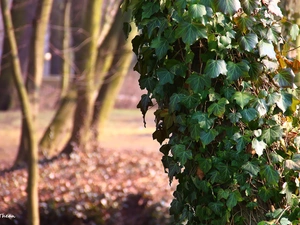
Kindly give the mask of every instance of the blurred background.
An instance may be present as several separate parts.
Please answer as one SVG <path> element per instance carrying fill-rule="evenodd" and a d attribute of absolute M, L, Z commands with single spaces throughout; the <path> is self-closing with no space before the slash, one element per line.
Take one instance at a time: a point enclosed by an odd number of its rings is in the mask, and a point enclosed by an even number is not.
<path fill-rule="evenodd" d="M 27 224 L 28 216 L 27 196 L 28 190 L 28 169 L 30 165 L 30 131 L 37 138 L 39 179 L 38 186 L 39 196 L 38 201 L 40 224 L 169 224 L 172 220 L 169 215 L 168 210 L 174 187 L 169 185 L 167 175 L 163 169 L 158 143 L 152 139 L 152 134 L 155 130 L 154 114 L 155 106 L 147 114 L 145 120 L 145 128 L 142 114 L 136 107 L 145 91 L 141 91 L 138 83 L 139 75 L 133 71 L 135 61 L 130 40 L 137 34 L 133 26 L 129 26 L 130 11 L 124 14 L 120 11 L 121 0 L 1 0 L 0 45 L 1 62 L 0 83 L 0 224 Z M 15 79 L 17 68 L 13 60 L 17 58 L 22 86 L 16 85 Z M 9 36 L 9 30 L 13 30 L 17 56 L 15 54 Z M 10 16 L 13 27 L 7 26 L 8 19 L 2 16 L 6 14 Z M 28 118 L 33 123 L 34 131 L 28 130 Z M 25 99 L 20 97 L 20 89 L 26 88 Z M 23 114 L 28 99 L 30 114 Z M 125 31 L 131 29 L 131 34 L 127 37 Z"/>

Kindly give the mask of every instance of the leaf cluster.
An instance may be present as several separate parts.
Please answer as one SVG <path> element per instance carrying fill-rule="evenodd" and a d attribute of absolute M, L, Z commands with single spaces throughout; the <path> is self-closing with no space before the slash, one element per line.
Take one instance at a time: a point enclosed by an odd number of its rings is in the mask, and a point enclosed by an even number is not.
<path fill-rule="evenodd" d="M 268 224 L 268 220 L 280 224 L 298 224 L 300 212 L 299 184 L 300 160 L 298 129 L 299 125 L 297 92 L 294 85 L 295 67 L 291 66 L 282 51 L 287 45 L 281 34 L 282 20 L 282 13 L 276 1 L 244 0 L 180 0 L 132 1 L 125 1 L 125 6 L 133 10 L 134 19 L 140 32 L 133 41 L 133 50 L 137 56 L 135 70 L 140 73 L 139 81 L 141 89 L 148 90 L 138 105 L 144 115 L 155 99 L 158 106 L 155 115 L 157 127 L 152 137 L 162 144 L 160 150 L 163 154 L 162 161 L 171 183 L 174 178 L 179 181 L 170 210 L 179 224 L 246 224 L 255 223 Z M 299 35 L 299 29 L 293 28 L 292 36 Z"/>

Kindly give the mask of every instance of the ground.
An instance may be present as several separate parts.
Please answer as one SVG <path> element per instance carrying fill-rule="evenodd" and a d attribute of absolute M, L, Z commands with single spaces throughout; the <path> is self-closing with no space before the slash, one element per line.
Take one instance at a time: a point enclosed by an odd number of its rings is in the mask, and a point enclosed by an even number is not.
<path fill-rule="evenodd" d="M 114 224 L 118 225 L 165 224 L 169 223 L 168 209 L 174 189 L 174 185 L 169 185 L 167 175 L 162 166 L 158 143 L 152 140 L 151 135 L 155 128 L 153 110 L 146 116 L 147 128 L 144 128 L 141 113 L 135 107 L 141 93 L 137 86 L 131 87 L 137 81 L 135 74 L 126 80 L 117 101 L 116 107 L 107 123 L 105 131 L 101 137 L 101 142 L 88 150 L 75 152 L 71 156 L 71 160 L 62 157 L 53 162 L 41 163 L 40 168 L 40 202 L 41 224 L 50 224 L 54 221 L 58 224 Z M 25 224 L 26 218 L 26 181 L 27 173 L 24 169 L 7 172 L 0 172 L 0 213 L 10 214 L 16 217 L 11 219 L 0 218 L 0 224 Z M 0 112 L 0 171 L 11 166 L 17 151 L 20 132 L 20 113 L 16 111 Z M 45 101 L 38 119 L 39 127 L 39 134 L 41 134 L 53 115 L 54 101 Z M 50 85 L 48 89 L 44 89 L 44 96 L 56 96 L 55 88 Z"/>

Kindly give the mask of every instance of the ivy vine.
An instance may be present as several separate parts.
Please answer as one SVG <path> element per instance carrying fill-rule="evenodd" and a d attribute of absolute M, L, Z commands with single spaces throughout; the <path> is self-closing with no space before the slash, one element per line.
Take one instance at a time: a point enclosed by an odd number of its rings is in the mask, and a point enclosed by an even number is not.
<path fill-rule="evenodd" d="M 138 105 L 145 117 L 148 108 L 157 103 L 158 108 L 155 112 L 156 129 L 152 136 L 161 144 L 162 162 L 170 182 L 175 178 L 179 181 L 169 210 L 179 224 L 260 224 L 300 224 L 300 176 L 299 100 L 294 81 L 295 73 L 299 72 L 300 61 L 287 58 L 287 44 L 282 36 L 282 23 L 286 22 L 276 0 L 126 0 L 122 6 L 124 10 L 132 10 L 133 19 L 140 33 L 131 41 L 138 61 L 134 69 L 140 73 L 140 87 L 147 90 Z M 293 24 L 289 34 L 291 41 L 299 35 L 299 27 Z"/>

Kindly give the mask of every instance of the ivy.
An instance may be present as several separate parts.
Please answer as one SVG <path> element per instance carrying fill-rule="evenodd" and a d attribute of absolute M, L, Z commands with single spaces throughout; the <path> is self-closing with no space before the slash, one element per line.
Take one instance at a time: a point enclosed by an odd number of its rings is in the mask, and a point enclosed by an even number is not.
<path fill-rule="evenodd" d="M 162 162 L 171 184 L 174 178 L 178 180 L 177 187 L 169 212 L 179 224 L 298 224 L 300 212 L 299 180 L 300 162 L 299 151 L 300 147 L 299 124 L 299 101 L 294 82 L 295 76 L 299 69 L 299 61 L 292 59 L 286 59 L 286 55 L 290 48 L 284 37 L 288 40 L 295 40 L 299 34 L 299 25 L 291 24 L 286 36 L 281 34 L 285 19 L 276 1 L 246 0 L 161 0 L 147 1 L 125 0 L 122 8 L 132 10 L 133 19 L 139 30 L 139 34 L 132 42 L 137 59 L 135 70 L 140 73 L 139 86 L 146 91 L 138 105 L 144 116 L 153 103 L 157 102 L 157 109 L 154 114 L 157 126 L 152 136 L 161 144 Z"/>

